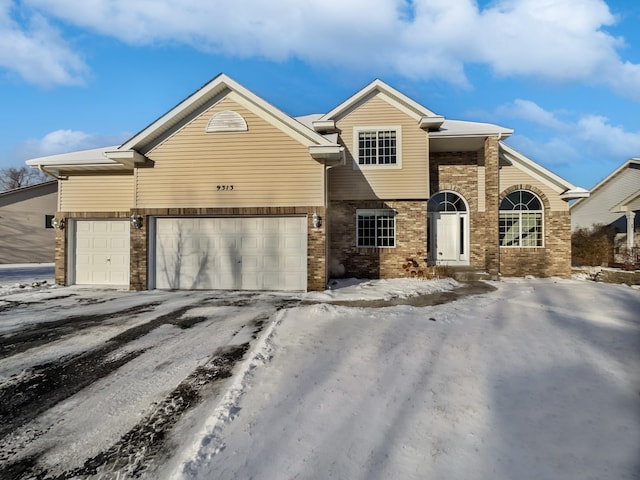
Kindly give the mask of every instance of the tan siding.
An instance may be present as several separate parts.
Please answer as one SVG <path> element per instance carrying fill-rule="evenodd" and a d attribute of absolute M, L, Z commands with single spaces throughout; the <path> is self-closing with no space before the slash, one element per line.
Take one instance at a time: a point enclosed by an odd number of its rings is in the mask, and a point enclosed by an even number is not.
<path fill-rule="evenodd" d="M 527 174 L 518 168 L 513 166 L 502 166 L 500 170 L 500 185 L 499 189 L 501 193 L 510 187 L 516 185 L 529 185 L 538 189 L 545 194 L 552 210 L 557 211 L 569 211 L 568 203 L 559 197 L 560 194 L 541 181 Z"/>
<path fill-rule="evenodd" d="M 153 168 L 137 170 L 137 207 L 142 208 L 181 207 L 246 207 L 271 206 L 322 205 L 324 201 L 323 166 L 310 157 L 307 147 L 262 118 L 227 97 L 206 111 L 146 155 L 155 162 Z M 223 110 L 233 110 L 243 116 L 248 125 L 248 132 L 228 132 L 206 133 L 205 128 L 213 114 Z M 217 185 L 232 185 L 234 190 L 218 191 Z"/>
<path fill-rule="evenodd" d="M 397 199 L 414 199 L 427 198 L 429 194 L 428 151 L 428 137 L 426 132 L 419 128 L 418 121 L 384 101 L 378 94 L 337 121 L 337 125 L 341 132 L 341 139 L 346 149 L 347 157 L 347 166 L 330 169 L 330 198 L 334 200 Z M 400 125 L 402 138 L 401 153 L 402 169 L 373 169 L 361 170 L 353 168 L 353 127 L 395 126 Z"/>
<path fill-rule="evenodd" d="M 59 182 L 59 202 L 61 211 L 70 212 L 93 212 L 116 211 L 126 211 L 133 208 L 134 194 L 134 175 L 101 175 L 99 176 L 74 176 L 64 181 Z"/>

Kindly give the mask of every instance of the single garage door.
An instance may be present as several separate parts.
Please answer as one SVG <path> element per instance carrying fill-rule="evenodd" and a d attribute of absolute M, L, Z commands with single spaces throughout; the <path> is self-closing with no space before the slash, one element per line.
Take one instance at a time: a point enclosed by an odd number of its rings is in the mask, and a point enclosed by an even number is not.
<path fill-rule="evenodd" d="M 128 220 L 76 220 L 74 232 L 75 254 L 74 258 L 75 266 L 75 276 L 74 283 L 82 285 L 129 285 L 130 260 L 130 224 Z"/>
<path fill-rule="evenodd" d="M 307 217 L 225 217 L 221 218 L 156 218 L 155 288 L 164 289 L 223 289 L 246 290 L 306 290 L 307 280 Z"/>

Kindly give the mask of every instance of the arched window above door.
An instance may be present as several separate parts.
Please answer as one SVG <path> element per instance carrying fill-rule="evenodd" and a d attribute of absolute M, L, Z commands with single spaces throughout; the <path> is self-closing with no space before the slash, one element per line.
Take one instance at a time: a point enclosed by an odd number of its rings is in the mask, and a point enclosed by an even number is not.
<path fill-rule="evenodd" d="M 428 211 L 433 212 L 466 212 L 467 210 L 466 204 L 462 197 L 453 192 L 448 191 L 444 191 L 436 194 L 431 197 L 428 203 Z"/>

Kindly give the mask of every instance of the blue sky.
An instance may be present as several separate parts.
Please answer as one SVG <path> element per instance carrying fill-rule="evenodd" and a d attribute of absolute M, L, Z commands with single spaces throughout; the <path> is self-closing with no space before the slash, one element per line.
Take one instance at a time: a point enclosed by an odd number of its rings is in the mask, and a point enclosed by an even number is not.
<path fill-rule="evenodd" d="M 23 165 L 25 159 L 56 153 L 119 144 L 170 109 L 221 71 L 292 116 L 326 112 L 378 77 L 445 118 L 495 123 L 516 130 L 507 143 L 576 185 L 590 188 L 630 157 L 640 157 L 640 0 L 241 0 L 236 2 L 209 0 L 0 0 L 0 168 Z"/>

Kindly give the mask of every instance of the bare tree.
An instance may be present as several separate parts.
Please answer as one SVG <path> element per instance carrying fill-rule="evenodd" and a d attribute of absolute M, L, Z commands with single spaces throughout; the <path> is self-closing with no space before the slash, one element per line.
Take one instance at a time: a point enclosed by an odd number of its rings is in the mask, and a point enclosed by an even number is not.
<path fill-rule="evenodd" d="M 24 166 L 19 168 L 11 167 L 0 169 L 0 190 L 3 191 L 10 190 L 35 184 L 44 182 L 50 179 L 45 174 L 38 170 Z"/>

